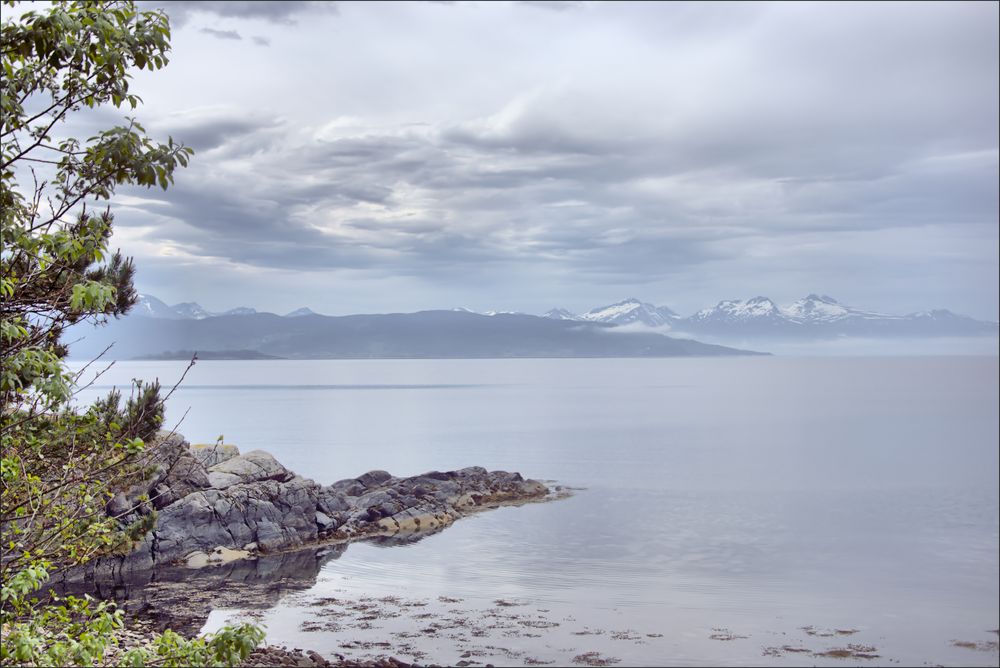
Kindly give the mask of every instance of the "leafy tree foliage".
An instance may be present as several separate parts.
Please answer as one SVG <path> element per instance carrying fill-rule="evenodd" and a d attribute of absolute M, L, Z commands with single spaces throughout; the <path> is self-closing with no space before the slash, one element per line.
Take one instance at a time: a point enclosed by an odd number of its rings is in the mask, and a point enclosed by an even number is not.
<path fill-rule="evenodd" d="M 139 12 L 132 2 L 53 2 L 40 13 L 7 0 L 3 1 L 0 149 L 0 339 L 2 346 L 0 381 L 0 568 L 0 623 L 3 629 L 0 665 L 215 665 L 239 663 L 261 640 L 261 631 L 250 626 L 224 630 L 212 637 L 190 641 L 167 631 L 148 647 L 114 652 L 123 615 L 112 604 L 85 598 L 33 599 L 53 570 L 77 565 L 104 554 L 129 551 L 156 520 L 150 504 L 141 505 L 140 520 L 127 527 L 108 514 L 108 503 L 117 492 L 131 489 L 148 473 L 149 453 L 146 444 L 155 438 L 164 416 L 160 385 L 137 383 L 127 400 L 116 392 L 82 410 L 71 407 L 78 379 L 63 362 L 68 351 L 61 338 L 67 328 L 84 320 L 99 321 L 125 314 L 136 302 L 133 261 L 107 249 L 114 225 L 108 202 L 120 184 L 168 188 L 175 169 L 186 165 L 193 151 L 171 139 L 165 144 L 152 141 L 134 118 L 85 140 L 64 135 L 67 121 L 104 106 L 131 111 L 142 101 L 129 88 L 134 69 L 158 70 L 168 63 L 170 31 L 167 17 L 159 12 Z"/>

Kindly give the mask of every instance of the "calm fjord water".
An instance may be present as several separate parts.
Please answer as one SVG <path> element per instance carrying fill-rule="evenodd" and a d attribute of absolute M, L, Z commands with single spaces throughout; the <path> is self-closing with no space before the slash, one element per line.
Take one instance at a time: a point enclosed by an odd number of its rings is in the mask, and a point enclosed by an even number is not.
<path fill-rule="evenodd" d="M 998 367 L 997 357 L 777 358 L 727 359 L 415 360 L 198 362 L 168 406 L 168 424 L 190 409 L 178 430 L 194 442 L 213 442 L 220 435 L 245 450 L 264 448 L 292 469 L 325 484 L 378 468 L 401 476 L 480 464 L 583 489 L 567 500 L 485 512 L 413 545 L 388 549 L 361 543 L 326 564 L 314 589 L 279 605 L 265 617 L 271 641 L 343 654 L 344 634 L 303 632 L 310 597 L 399 595 L 417 599 L 462 598 L 465 606 L 486 608 L 496 599 L 517 600 L 558 619 L 563 637 L 553 631 L 505 641 L 527 653 L 507 656 L 515 664 L 527 658 L 565 662 L 590 649 L 630 664 L 801 663 L 802 655 L 767 652 L 788 643 L 818 651 L 852 642 L 875 646 L 883 662 L 996 665 L 998 610 Z M 133 377 L 171 382 L 179 378 L 183 362 L 123 362 L 102 377 L 85 400 Z M 422 644 L 426 662 L 454 663 L 460 656 L 445 637 Z M 803 627 L 859 631 L 842 639 L 805 634 Z M 231 615 L 221 610 L 208 624 L 215 627 Z M 977 650 L 954 645 L 954 641 L 976 642 Z M 578 636 L 576 628 L 609 631 Z M 837 661 L 809 656 L 808 663 Z M 613 638 L 615 629 L 635 634 Z"/>

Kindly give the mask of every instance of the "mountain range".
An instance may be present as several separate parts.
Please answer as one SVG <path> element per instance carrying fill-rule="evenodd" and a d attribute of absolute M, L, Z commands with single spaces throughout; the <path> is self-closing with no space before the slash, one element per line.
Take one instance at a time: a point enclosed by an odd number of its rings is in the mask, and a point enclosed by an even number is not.
<path fill-rule="evenodd" d="M 967 336 L 996 335 L 998 323 L 978 320 L 943 309 L 896 315 L 864 310 L 845 305 L 828 295 L 811 294 L 785 306 L 779 306 L 768 297 L 758 296 L 743 300 L 724 300 L 684 318 L 667 306 L 657 306 L 633 297 L 579 314 L 555 307 L 541 316 L 548 319 L 654 328 L 678 334 L 747 337 L 788 337 L 817 339 L 850 336 Z M 170 306 L 152 295 L 142 294 L 130 315 L 163 319 L 196 320 L 224 316 L 265 315 L 251 307 L 242 306 L 222 312 L 212 312 L 191 301 Z M 527 315 L 520 312 L 491 310 L 479 313 L 465 308 L 455 308 L 451 311 L 487 316 L 508 315 Z M 320 315 L 306 306 L 281 316 L 285 318 Z"/>
<path fill-rule="evenodd" d="M 767 349 L 768 342 L 880 337 L 884 339 L 956 336 L 998 336 L 998 325 L 940 310 L 898 316 L 849 307 L 826 295 L 811 294 L 783 307 L 764 297 L 723 301 L 684 318 L 669 308 L 631 298 L 578 314 L 557 307 L 541 316 L 497 311 L 478 313 L 462 308 L 404 314 L 324 316 L 304 307 L 281 316 L 245 306 L 214 314 L 193 301 L 170 305 L 150 295 L 142 295 L 130 314 L 103 327 L 78 324 L 72 338 L 80 338 L 70 349 L 74 357 L 93 357 L 113 341 L 115 358 L 176 356 L 198 350 L 207 359 L 280 357 L 284 358 L 583 357 L 625 357 L 752 354 L 729 346 Z"/>
<path fill-rule="evenodd" d="M 879 337 L 976 336 L 997 335 L 999 323 L 981 321 L 943 309 L 900 315 L 893 315 L 858 309 L 842 304 L 827 295 L 811 294 L 782 308 L 766 297 L 759 296 L 744 300 L 727 300 L 683 318 L 666 306 L 658 306 L 632 298 L 577 315 L 560 308 L 550 310 L 544 316 L 552 319 L 625 325 L 639 325 L 668 331 L 674 334 L 739 339 L 766 339 L 779 338 L 818 339 L 848 337 Z"/>
<path fill-rule="evenodd" d="M 211 317 L 237 315 L 253 315 L 259 313 L 255 308 L 242 306 L 222 312 L 211 312 L 194 302 L 186 302 L 175 304 L 171 306 L 154 296 L 146 294 L 140 294 L 137 303 L 129 314 L 154 318 L 183 320 L 184 319 L 192 319 L 199 320 Z M 319 315 L 307 307 L 303 307 L 286 314 L 284 317 L 296 317 L 306 315 Z"/>

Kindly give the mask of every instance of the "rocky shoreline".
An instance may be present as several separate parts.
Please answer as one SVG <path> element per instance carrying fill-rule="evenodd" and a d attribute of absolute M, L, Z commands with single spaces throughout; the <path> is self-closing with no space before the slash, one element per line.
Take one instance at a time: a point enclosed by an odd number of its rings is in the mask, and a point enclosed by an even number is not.
<path fill-rule="evenodd" d="M 106 557 L 68 576 L 68 580 L 129 576 L 167 566 L 198 567 L 310 547 L 376 537 L 417 535 L 442 529 L 464 515 L 500 505 L 543 500 L 554 492 L 537 480 L 524 479 L 520 474 L 474 467 L 400 478 L 378 469 L 325 487 L 284 467 L 269 453 L 259 450 L 243 453 L 231 444 L 191 445 L 179 434 L 165 434 L 149 449 L 146 481 L 112 498 L 106 511 L 125 525 L 147 522 L 151 527 L 128 554 Z"/>
<path fill-rule="evenodd" d="M 373 540 L 387 544 L 409 543 L 438 532 L 463 516 L 498 506 L 550 500 L 570 494 L 568 490 L 523 478 L 520 474 L 474 467 L 400 478 L 380 469 L 324 486 L 284 468 L 271 454 L 257 449 L 243 454 L 233 444 L 191 445 L 180 434 L 162 434 L 144 455 L 145 481 L 113 497 L 105 509 L 125 526 L 145 524 L 149 528 L 128 554 L 107 556 L 85 566 L 61 573 L 53 585 L 67 593 L 91 593 L 100 598 L 117 600 L 132 620 L 129 643 L 148 641 L 151 633 L 168 628 L 187 636 L 197 635 L 213 608 L 237 605 L 262 610 L 273 606 L 283 595 L 312 586 L 323 564 L 339 557 L 353 540 Z M 288 666 L 368 666 L 400 668 L 419 665 L 388 657 L 362 661 L 334 654 L 327 659 L 312 651 L 265 646 L 255 651 L 243 665 Z"/>

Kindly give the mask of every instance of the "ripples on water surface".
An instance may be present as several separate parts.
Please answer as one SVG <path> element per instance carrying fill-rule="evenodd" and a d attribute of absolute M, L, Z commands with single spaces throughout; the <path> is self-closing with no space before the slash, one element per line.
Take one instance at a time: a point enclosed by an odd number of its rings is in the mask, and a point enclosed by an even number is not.
<path fill-rule="evenodd" d="M 325 565 L 314 588 L 288 598 L 264 616 L 272 641 L 361 656 L 370 650 L 342 645 L 354 637 L 409 642 L 424 662 L 454 663 L 460 658 L 456 629 L 407 639 L 425 621 L 402 614 L 375 627 L 304 632 L 320 598 L 398 596 L 428 602 L 428 611 L 447 614 L 438 597 L 460 598 L 467 614 L 484 615 L 501 599 L 525 604 L 509 608 L 549 619 L 550 623 L 512 617 L 489 632 L 492 663 L 552 660 L 563 663 L 591 649 L 628 665 L 667 663 L 803 663 L 804 653 L 767 653 L 786 644 L 821 651 L 853 643 L 876 646 L 882 662 L 996 665 L 998 585 L 998 358 L 946 358 L 812 358 L 612 360 L 458 360 L 198 362 L 170 403 L 168 420 L 191 408 L 179 430 L 193 442 L 212 442 L 220 435 L 245 450 L 265 448 L 286 465 L 324 484 L 380 467 L 400 476 L 480 464 L 584 488 L 567 501 L 503 509 L 479 515 L 403 548 L 358 544 Z M 136 377 L 170 382 L 179 376 L 184 364 L 168 362 L 120 363 L 97 382 L 106 386 Z M 814 629 L 857 629 L 851 636 L 825 637 Z M 208 621 L 212 629 L 236 613 L 218 610 Z M 957 648 L 952 641 L 973 641 L 980 649 Z M 838 660 L 807 656 L 808 664 Z"/>

